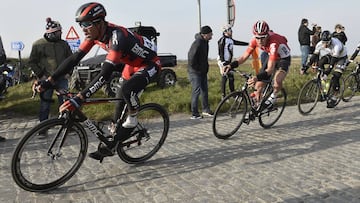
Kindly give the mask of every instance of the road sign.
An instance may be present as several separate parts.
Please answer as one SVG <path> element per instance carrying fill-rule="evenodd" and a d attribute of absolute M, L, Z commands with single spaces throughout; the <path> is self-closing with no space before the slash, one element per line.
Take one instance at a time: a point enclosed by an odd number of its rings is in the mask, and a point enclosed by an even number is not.
<path fill-rule="evenodd" d="M 16 42 L 11 42 L 11 48 L 12 50 L 21 51 L 23 50 L 25 46 L 23 42 L 19 41 L 14 41 Z"/>
<path fill-rule="evenodd" d="M 65 41 L 67 41 L 72 51 L 73 52 L 77 51 L 80 45 L 80 41 L 81 43 L 80 39 L 68 39 Z"/>
<path fill-rule="evenodd" d="M 66 36 L 66 40 L 76 40 L 80 39 L 80 38 L 77 32 L 76 32 L 74 27 L 72 26 L 71 26 Z"/>

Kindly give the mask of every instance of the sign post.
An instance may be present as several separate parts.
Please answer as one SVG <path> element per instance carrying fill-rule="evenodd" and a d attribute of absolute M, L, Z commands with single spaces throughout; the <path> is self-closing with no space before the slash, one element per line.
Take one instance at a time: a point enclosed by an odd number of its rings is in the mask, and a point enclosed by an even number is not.
<path fill-rule="evenodd" d="M 80 45 L 80 39 L 78 33 L 74 30 L 76 29 L 72 26 L 71 26 L 66 36 L 66 40 L 68 43 L 72 51 L 73 52 L 77 51 Z"/>
<path fill-rule="evenodd" d="M 18 51 L 19 63 L 19 67 L 18 65 L 19 70 L 17 71 L 18 73 L 18 83 L 22 82 L 21 81 L 22 76 L 21 73 L 22 65 L 21 52 L 24 48 L 25 46 L 23 42 L 21 41 L 13 41 L 15 42 L 11 42 L 11 49 L 14 50 Z"/>

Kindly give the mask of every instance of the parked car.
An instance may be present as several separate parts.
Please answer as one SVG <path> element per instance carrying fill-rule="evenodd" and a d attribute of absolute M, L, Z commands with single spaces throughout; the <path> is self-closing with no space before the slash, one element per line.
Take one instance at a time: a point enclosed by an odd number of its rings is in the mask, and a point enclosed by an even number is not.
<path fill-rule="evenodd" d="M 101 54 L 82 61 L 81 61 L 79 65 L 74 68 L 70 82 L 70 88 L 80 90 L 82 89 L 100 72 L 102 63 L 107 55 L 105 54 Z M 162 67 L 161 73 L 155 82 L 156 82 L 159 87 L 164 88 L 168 86 L 172 86 L 176 84 L 177 79 L 175 71 L 171 69 L 177 66 L 177 56 L 170 53 L 159 53 L 158 56 L 159 56 Z M 157 46 L 157 37 L 160 35 L 153 26 L 136 26 L 129 29 L 155 42 Z M 109 83 L 105 85 L 103 89 L 105 93 L 111 96 L 115 96 L 116 90 L 118 86 L 118 81 L 121 76 L 121 72 L 113 72 Z M 119 65 L 123 66 L 124 64 Z"/>

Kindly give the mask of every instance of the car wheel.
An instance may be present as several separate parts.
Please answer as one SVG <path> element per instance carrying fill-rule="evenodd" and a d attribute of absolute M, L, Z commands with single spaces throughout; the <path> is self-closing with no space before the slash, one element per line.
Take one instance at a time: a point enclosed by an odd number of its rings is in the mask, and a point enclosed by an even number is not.
<path fill-rule="evenodd" d="M 111 97 L 115 97 L 117 89 L 119 86 L 119 80 L 121 76 L 121 73 L 117 72 L 113 72 L 115 73 L 112 73 L 112 75 L 110 79 L 110 82 L 108 83 L 104 86 L 104 90 L 105 94 L 106 94 Z"/>
<path fill-rule="evenodd" d="M 162 69 L 158 83 L 158 85 L 162 88 L 169 86 L 174 86 L 177 80 L 176 75 L 174 71 L 170 69 Z"/>

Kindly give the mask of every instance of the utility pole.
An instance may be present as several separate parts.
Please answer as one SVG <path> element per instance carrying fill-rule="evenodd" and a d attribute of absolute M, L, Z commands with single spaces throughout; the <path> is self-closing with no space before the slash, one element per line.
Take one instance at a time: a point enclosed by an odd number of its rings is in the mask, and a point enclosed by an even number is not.
<path fill-rule="evenodd" d="M 199 26 L 199 32 L 201 29 L 201 2 L 200 1 L 202 0 L 198 0 L 198 12 Z"/>

